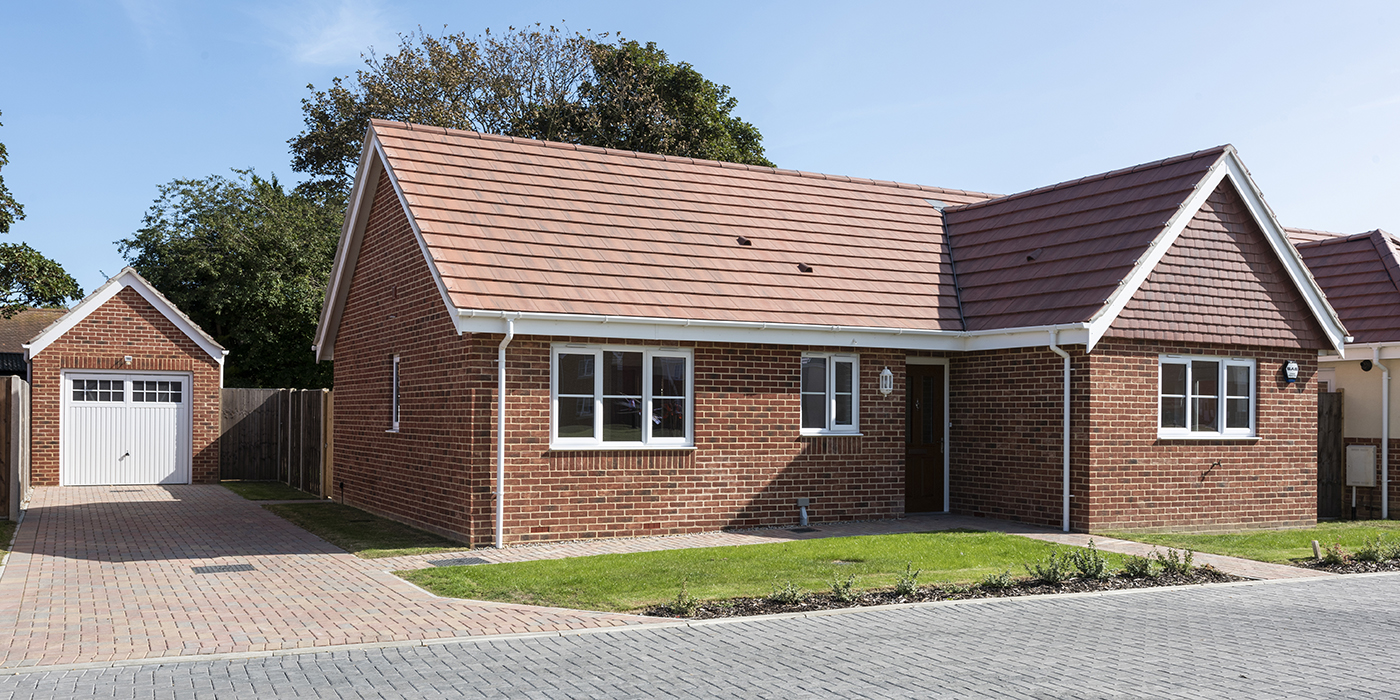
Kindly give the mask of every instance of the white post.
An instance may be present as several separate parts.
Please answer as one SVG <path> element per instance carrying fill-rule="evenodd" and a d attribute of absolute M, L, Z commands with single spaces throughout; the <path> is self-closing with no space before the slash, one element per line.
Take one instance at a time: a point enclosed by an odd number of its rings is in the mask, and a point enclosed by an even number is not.
<path fill-rule="evenodd" d="M 1071 356 L 1057 345 L 1057 330 L 1050 330 L 1050 338 L 1049 349 L 1063 358 L 1063 394 L 1062 399 L 1063 421 L 1062 449 L 1063 453 L 1062 478 L 1062 529 L 1065 533 L 1070 531 L 1070 465 L 1071 440 L 1070 436 L 1071 408 L 1070 400 Z"/>
<path fill-rule="evenodd" d="M 1381 346 L 1373 346 L 1373 363 L 1382 369 L 1382 379 L 1380 448 L 1381 458 L 1381 477 L 1380 481 L 1381 499 L 1381 519 L 1388 519 L 1388 465 L 1390 422 L 1389 416 L 1390 374 L 1387 366 L 1380 362 Z"/>

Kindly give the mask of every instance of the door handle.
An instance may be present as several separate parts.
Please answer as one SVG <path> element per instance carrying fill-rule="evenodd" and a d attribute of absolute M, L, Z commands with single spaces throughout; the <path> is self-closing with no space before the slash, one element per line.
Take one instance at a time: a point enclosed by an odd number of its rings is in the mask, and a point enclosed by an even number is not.
<path fill-rule="evenodd" d="M 119 458 L 119 461 L 123 460 L 131 455 L 129 451 L 125 453 Z"/>

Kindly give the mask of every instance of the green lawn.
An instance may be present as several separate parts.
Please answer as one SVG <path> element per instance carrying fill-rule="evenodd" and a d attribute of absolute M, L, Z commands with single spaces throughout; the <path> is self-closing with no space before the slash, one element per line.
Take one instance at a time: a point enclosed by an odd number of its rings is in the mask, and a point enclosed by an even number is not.
<path fill-rule="evenodd" d="M 0 560 L 7 554 L 16 526 L 15 521 L 5 520 L 0 522 Z"/>
<path fill-rule="evenodd" d="M 690 594 L 704 600 L 767 595 L 788 580 L 809 591 L 827 591 L 834 576 L 856 576 L 856 588 L 875 588 L 893 585 L 908 563 L 923 571 L 918 583 L 950 582 L 973 583 L 990 574 L 1011 570 L 1012 575 L 1025 576 L 1024 564 L 1042 559 L 1052 550 L 1048 543 L 1000 533 L 946 532 L 832 538 L 781 543 L 592 556 L 557 560 L 425 569 L 398 573 L 403 577 L 441 596 L 608 611 L 634 611 L 675 599 L 683 579 Z M 1108 555 L 1116 567 L 1119 557 Z"/>
<path fill-rule="evenodd" d="M 263 507 L 322 538 L 362 558 L 377 558 L 451 551 L 460 551 L 468 549 L 467 545 L 391 520 L 373 515 L 362 510 L 332 502 L 302 504 L 274 504 Z"/>
<path fill-rule="evenodd" d="M 1335 522 L 1323 523 L 1314 528 L 1302 529 L 1256 531 L 1226 534 L 1196 534 L 1174 533 L 1149 534 L 1127 533 L 1105 533 L 1105 536 L 1171 547 L 1277 563 L 1285 563 L 1312 558 L 1311 540 L 1316 540 L 1324 547 L 1339 543 L 1346 552 L 1353 552 L 1369 538 L 1384 537 L 1392 541 L 1400 541 L 1400 521 L 1376 521 Z"/>
<path fill-rule="evenodd" d="M 302 500 L 317 499 L 315 495 L 300 490 L 280 482 L 270 481 L 240 481 L 228 480 L 220 483 L 226 488 L 249 500 Z"/>

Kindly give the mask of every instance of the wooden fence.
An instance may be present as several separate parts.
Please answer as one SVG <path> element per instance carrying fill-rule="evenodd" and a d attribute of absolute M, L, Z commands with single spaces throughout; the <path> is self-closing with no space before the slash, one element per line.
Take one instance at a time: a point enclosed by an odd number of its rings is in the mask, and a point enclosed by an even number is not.
<path fill-rule="evenodd" d="M 328 390 L 266 389 L 223 389 L 220 449 L 220 478 L 282 482 L 319 496 L 330 493 L 332 393 Z"/>
<path fill-rule="evenodd" d="M 28 500 L 30 479 L 29 420 L 29 385 L 23 378 L 15 376 L 0 377 L 0 519 L 18 520 L 22 503 Z"/>

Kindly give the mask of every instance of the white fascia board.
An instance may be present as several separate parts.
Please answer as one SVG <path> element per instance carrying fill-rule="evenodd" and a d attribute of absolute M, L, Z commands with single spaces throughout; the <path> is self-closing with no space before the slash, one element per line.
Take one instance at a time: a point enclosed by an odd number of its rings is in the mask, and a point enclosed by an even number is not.
<path fill-rule="evenodd" d="M 222 367 L 228 352 L 185 316 L 172 306 L 170 302 L 129 266 L 83 300 L 67 313 L 29 342 L 23 345 L 26 360 L 30 360 L 75 327 L 100 307 L 125 289 L 132 288 L 167 319 L 193 341 Z"/>
<path fill-rule="evenodd" d="M 1343 352 L 1348 335 L 1339 317 L 1327 301 L 1325 294 L 1302 259 L 1296 248 L 1288 239 L 1285 229 L 1278 221 L 1256 184 L 1232 148 L 1225 159 L 1232 180 L 1258 226 L 1259 225 L 1277 256 L 1283 263 L 1295 287 L 1301 294 L 1334 350 Z"/>
<path fill-rule="evenodd" d="M 378 162 L 377 150 L 370 144 L 374 138 L 372 125 L 366 134 L 356 178 L 338 243 L 337 250 L 324 299 L 313 346 L 317 361 L 333 359 L 334 344 L 349 287 L 357 261 L 360 244 L 366 227 L 373 193 L 369 183 L 377 183 L 382 163 Z M 371 199 L 370 203 L 365 200 L 367 194 Z"/>
<path fill-rule="evenodd" d="M 1355 344 L 1346 344 L 1341 354 L 1319 354 L 1318 362 L 1332 362 L 1374 360 L 1374 349 L 1379 348 L 1380 352 L 1380 359 L 1385 360 L 1400 359 L 1400 343 L 1359 343 Z"/>
<path fill-rule="evenodd" d="M 505 333 L 504 319 L 512 319 L 516 335 L 598 338 L 679 342 L 730 342 L 777 345 L 840 347 L 858 351 L 863 348 L 880 349 L 952 351 L 958 352 L 1046 346 L 1048 329 L 1059 330 L 1062 345 L 1084 344 L 1088 338 L 1087 324 L 1079 324 L 987 331 L 945 331 L 750 322 L 719 321 L 487 311 L 465 311 L 458 314 L 458 327 L 461 332 Z"/>
<path fill-rule="evenodd" d="M 1347 336 L 1341 321 L 1325 298 L 1324 294 L 1267 204 L 1232 146 L 1226 150 L 1197 185 L 1191 195 L 1168 222 L 1129 275 L 1122 282 L 1103 307 L 1090 321 L 1090 333 L 1087 349 L 1091 350 L 1108 331 L 1123 309 L 1131 300 L 1164 256 L 1220 183 L 1229 178 L 1252 216 L 1285 268 L 1296 289 L 1300 291 L 1332 348 L 1340 352 Z"/>
<path fill-rule="evenodd" d="M 1107 332 L 1111 326 L 1176 240 L 1228 172 L 1222 165 L 1234 149 L 1227 149 L 1197 185 L 1191 195 L 1168 221 L 1129 274 L 1119 285 L 1102 307 L 1090 320 L 1089 339 L 1085 350 L 1091 350 Z"/>

